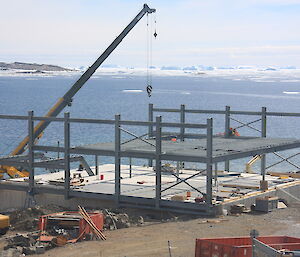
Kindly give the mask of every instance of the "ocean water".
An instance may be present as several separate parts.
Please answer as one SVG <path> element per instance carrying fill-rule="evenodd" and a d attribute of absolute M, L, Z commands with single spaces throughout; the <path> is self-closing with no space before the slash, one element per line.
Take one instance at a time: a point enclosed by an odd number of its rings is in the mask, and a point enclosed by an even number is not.
<path fill-rule="evenodd" d="M 282 112 L 299 112 L 300 103 L 299 84 L 298 80 L 262 80 L 255 81 L 244 78 L 235 79 L 221 77 L 193 76 L 155 76 L 152 83 L 153 89 L 152 97 L 148 97 L 146 91 L 146 77 L 126 74 L 122 75 L 98 75 L 91 78 L 77 94 L 74 98 L 72 106 L 65 109 L 72 117 L 85 118 L 113 119 L 115 114 L 121 114 L 121 119 L 130 120 L 148 120 L 148 104 L 153 103 L 155 107 L 174 108 L 180 108 L 180 104 L 185 104 L 187 109 L 207 109 L 224 110 L 226 105 L 231 106 L 232 110 L 260 111 L 263 106 L 269 111 Z M 38 77 L 32 76 L 24 77 L 0 76 L 0 114 L 6 114 L 27 115 L 28 110 L 33 110 L 35 115 L 44 115 L 53 104 L 66 92 L 79 76 L 79 74 L 70 76 L 44 76 Z M 92 143 L 113 141 L 113 127 L 108 125 L 72 124 L 71 129 L 71 145 L 75 146 Z M 0 157 L 9 154 L 23 138 L 27 132 L 27 125 L 25 121 L 0 120 Z M 274 118 L 268 118 L 267 129 L 268 136 L 275 137 L 300 137 L 300 118 L 291 118 L 278 117 Z M 63 129 L 62 124 L 54 123 L 47 128 L 43 137 L 39 143 L 46 145 L 57 145 L 58 141 L 63 142 Z M 224 116 L 218 115 L 200 115 L 190 114 L 186 117 L 188 122 L 204 123 L 209 116 L 214 118 L 214 133 L 222 133 L 224 129 Z M 245 163 L 250 159 L 244 159 L 233 162 L 233 170 L 243 170 Z M 163 121 L 179 121 L 179 114 L 172 114 L 167 117 L 163 114 L 156 113 L 155 115 L 163 115 Z M 147 128 L 125 127 L 135 134 L 142 134 L 147 132 Z M 298 170 L 294 167 L 283 163 L 272 170 Z M 233 116 L 243 122 L 249 122 L 258 118 L 253 116 Z M 259 133 L 243 128 L 239 130 L 241 135 L 259 135 Z M 268 163 L 280 160 L 276 157 L 268 154 Z M 284 156 L 297 151 L 297 150 L 282 152 Z M 102 158 L 101 162 L 112 162 L 110 158 Z M 298 155 L 290 160 L 300 163 Z M 251 124 L 260 130 L 260 123 Z M 240 125 L 232 120 L 232 127 Z M 122 134 L 122 139 L 131 138 L 127 135 Z M 91 162 L 93 158 L 88 158 Z"/>

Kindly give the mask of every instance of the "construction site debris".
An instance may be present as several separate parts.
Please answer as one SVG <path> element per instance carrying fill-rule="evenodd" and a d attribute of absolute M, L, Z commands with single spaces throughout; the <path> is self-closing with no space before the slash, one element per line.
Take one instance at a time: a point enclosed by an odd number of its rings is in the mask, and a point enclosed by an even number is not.
<path fill-rule="evenodd" d="M 277 208 L 280 209 L 284 209 L 288 207 L 284 202 L 279 201 L 278 204 Z"/>
<path fill-rule="evenodd" d="M 249 185 L 243 184 L 245 185 L 238 184 L 222 183 L 220 183 L 220 186 L 225 187 L 235 188 L 246 189 L 252 189 L 256 190 L 261 188 L 260 187 L 255 185 Z"/>
<path fill-rule="evenodd" d="M 205 201 L 204 197 L 196 197 L 195 200 L 196 203 L 200 203 Z"/>
<path fill-rule="evenodd" d="M 197 223 L 200 224 L 204 224 L 211 223 L 216 224 L 221 222 L 228 221 L 228 219 L 205 219 L 207 220 L 202 220 Z"/>
<path fill-rule="evenodd" d="M 36 230 L 38 222 L 38 218 L 43 215 L 45 215 L 54 212 L 60 212 L 64 210 L 64 208 L 60 206 L 53 205 L 49 205 L 47 206 L 36 206 L 32 208 L 28 208 L 20 210 L 16 210 L 10 213 L 11 230 L 22 231 L 32 231 Z"/>
<path fill-rule="evenodd" d="M 39 207 L 34 208 L 30 208 L 20 211 L 13 211 L 14 224 L 17 224 L 18 229 L 30 230 L 37 228 L 37 224 L 40 229 L 39 231 L 23 234 L 18 234 L 6 238 L 6 244 L 3 251 L 1 252 L 0 257 L 6 257 L 26 255 L 37 254 L 42 254 L 47 250 L 58 246 L 62 246 L 68 243 L 74 243 L 80 240 L 90 240 L 94 238 L 91 234 L 93 232 L 97 235 L 99 239 L 105 240 L 106 239 L 101 230 L 103 227 L 103 214 L 99 212 L 88 213 L 83 207 L 79 207 L 79 212 L 63 212 L 52 214 L 43 215 L 39 217 L 38 214 L 44 214 L 43 208 Z M 18 222 L 14 222 L 17 218 L 21 218 Z M 29 218 L 31 214 L 33 215 L 30 220 Z M 39 219 L 39 223 L 37 223 L 37 217 Z"/>
<path fill-rule="evenodd" d="M 28 247 L 33 245 L 35 241 L 31 236 L 27 235 L 23 235 L 17 234 L 17 235 L 7 240 L 7 244 L 4 248 L 5 250 L 10 248 L 19 247 L 17 246 L 24 247 Z"/>
<path fill-rule="evenodd" d="M 22 210 L 18 210 L 11 213 L 10 215 L 11 225 L 11 229 L 13 230 L 22 231 L 20 230 L 27 231 L 31 231 L 37 228 L 37 218 L 42 215 L 44 215 L 44 212 L 38 207 L 34 207 L 36 208 L 30 208 Z"/>
<path fill-rule="evenodd" d="M 104 227 L 107 229 L 112 230 L 117 229 L 126 228 L 130 227 L 130 220 L 128 214 L 124 213 L 116 214 L 117 213 L 112 213 L 110 212 L 105 218 L 105 222 Z"/>
<path fill-rule="evenodd" d="M 18 248 L 10 248 L 10 249 L 3 251 L 0 252 L 0 257 L 20 257 L 22 254 L 22 249 Z"/>
<path fill-rule="evenodd" d="M 289 172 L 291 173 L 283 172 L 267 172 L 268 175 L 275 176 L 280 178 L 281 177 L 287 177 L 296 178 L 300 178 L 300 173 L 296 172 Z"/>
<path fill-rule="evenodd" d="M 3 251 L 0 253 L 0 257 L 22 256 L 26 255 L 39 254 L 43 253 L 48 249 L 49 249 L 55 246 L 50 244 L 51 243 L 46 244 L 42 244 L 42 243 L 37 241 L 38 234 L 36 233 L 29 233 L 27 234 L 17 234 L 6 239 L 6 246 L 5 246 Z"/>
<path fill-rule="evenodd" d="M 102 220 L 102 224 L 98 224 L 96 225 L 91 217 L 86 211 L 84 208 L 85 207 L 78 206 L 80 215 L 81 215 L 88 225 L 89 225 L 93 232 L 98 238 L 98 239 L 105 240 L 107 239 L 98 227 L 98 226 L 102 226 L 100 227 L 103 228 L 103 218 Z"/>
<path fill-rule="evenodd" d="M 261 180 L 260 183 L 260 189 L 261 191 L 265 191 L 268 190 L 268 181 L 265 180 Z"/>
<path fill-rule="evenodd" d="M 141 226 L 145 223 L 144 218 L 145 217 L 137 215 L 131 214 L 129 214 L 125 212 L 118 212 L 118 210 L 112 211 L 106 209 L 102 211 L 105 217 L 104 220 L 104 229 L 110 230 L 114 230 L 123 228 L 127 228 L 133 226 Z"/>
<path fill-rule="evenodd" d="M 244 213 L 248 213 L 252 210 L 249 210 L 249 209 L 245 207 L 246 206 L 242 204 L 238 204 L 236 205 L 232 205 L 230 208 L 230 214 L 233 215 Z"/>
<path fill-rule="evenodd" d="M 171 200 L 174 201 L 184 201 L 188 198 L 186 196 L 180 195 L 175 195 L 171 197 Z"/>
<path fill-rule="evenodd" d="M 271 197 L 267 196 L 267 197 L 260 198 L 256 198 L 255 209 L 256 211 L 267 212 L 272 211 L 272 210 L 277 208 L 278 204 L 278 197 Z"/>
<path fill-rule="evenodd" d="M 87 212 L 83 207 L 79 206 L 79 211 L 68 211 L 50 214 L 41 216 L 39 220 L 39 229 L 40 233 L 38 241 L 43 242 L 52 242 L 54 245 L 59 246 L 65 245 L 67 243 L 76 243 L 77 241 L 90 239 L 93 238 L 92 234 L 94 234 L 100 239 L 105 239 L 105 237 L 102 233 L 104 220 L 103 214 L 100 212 Z"/>

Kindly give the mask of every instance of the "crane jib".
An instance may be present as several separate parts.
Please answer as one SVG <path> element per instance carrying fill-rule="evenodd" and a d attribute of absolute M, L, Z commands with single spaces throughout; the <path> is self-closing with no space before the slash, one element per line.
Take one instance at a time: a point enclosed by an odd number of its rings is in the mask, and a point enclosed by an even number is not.
<path fill-rule="evenodd" d="M 89 79 L 95 72 L 99 67 L 109 56 L 116 48 L 133 28 L 146 13 L 153 13 L 157 11 L 151 8 L 146 4 L 144 4 L 143 8 L 137 15 L 125 28 L 119 35 L 107 48 L 101 55 L 82 75 L 72 86 L 65 94 L 62 98 L 59 99 L 56 103 L 49 111 L 44 117 L 56 117 L 67 105 L 71 103 L 73 97 Z M 48 121 L 41 121 L 34 127 L 34 140 L 46 129 L 50 122 Z M 28 135 L 18 146 L 10 155 L 15 155 L 22 154 L 25 150 L 26 145 L 27 145 L 29 140 Z"/>

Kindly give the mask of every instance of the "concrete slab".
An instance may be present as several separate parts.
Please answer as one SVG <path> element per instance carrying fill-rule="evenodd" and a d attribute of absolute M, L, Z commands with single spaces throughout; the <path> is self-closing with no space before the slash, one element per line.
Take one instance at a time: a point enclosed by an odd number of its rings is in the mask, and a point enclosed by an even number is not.
<path fill-rule="evenodd" d="M 130 170 L 128 165 L 121 165 L 121 195 L 150 198 L 155 198 L 155 172 L 152 167 L 136 166 L 132 166 L 130 178 Z M 115 190 L 114 178 L 115 178 L 114 164 L 106 164 L 98 167 L 98 175 L 94 176 L 89 176 L 86 171 L 71 170 L 71 183 L 74 190 L 86 192 L 109 194 L 114 194 Z M 222 172 L 222 177 L 217 177 L 217 181 L 213 181 L 213 195 L 227 199 L 232 196 L 243 195 L 253 192 L 258 192 L 259 190 L 253 187 L 259 187 L 261 176 L 258 174 L 238 173 L 234 176 L 230 173 Z M 178 179 L 170 172 L 162 172 L 162 190 L 174 185 L 174 187 L 162 192 L 162 199 L 170 200 L 172 196 L 177 195 L 186 196 L 189 191 L 191 195 L 190 200 L 193 201 L 196 197 L 200 197 L 203 195 L 183 182 L 176 185 Z M 55 181 L 64 181 L 64 172 L 62 172 L 44 174 L 35 176 L 37 184 L 41 184 L 46 185 Z M 206 193 L 206 180 L 205 171 L 204 173 L 187 180 L 186 182 L 201 192 Z M 266 179 L 270 188 L 280 184 L 284 183 L 285 181 L 277 177 L 266 175 Z M 184 180 L 200 171 L 195 170 L 185 170 L 179 170 L 179 177 Z M 78 176 L 79 173 L 83 182 L 79 182 L 78 178 L 72 178 Z M 14 179 L 14 181 L 24 181 L 24 179 Z M 250 190 L 243 187 L 250 186 Z M 93 172 L 95 172 L 95 167 L 92 167 Z"/>

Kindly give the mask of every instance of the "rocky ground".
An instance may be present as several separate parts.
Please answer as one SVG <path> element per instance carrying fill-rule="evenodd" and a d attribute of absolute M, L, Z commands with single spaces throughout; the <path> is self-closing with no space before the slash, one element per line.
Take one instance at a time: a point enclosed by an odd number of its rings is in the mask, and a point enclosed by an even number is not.
<path fill-rule="evenodd" d="M 232 216 L 219 217 L 214 219 L 200 218 L 191 219 L 185 216 L 177 217 L 164 217 L 159 221 L 147 216 L 141 216 L 124 213 L 118 213 L 110 212 L 110 216 L 107 220 L 104 233 L 107 237 L 107 241 L 86 241 L 75 244 L 69 244 L 62 247 L 58 247 L 50 250 L 40 256 L 58 257 L 77 256 L 126 257 L 134 257 L 169 256 L 168 241 L 170 242 L 172 257 L 183 257 L 194 256 L 195 238 L 212 237 L 241 236 L 248 236 L 251 229 L 255 229 L 259 231 L 261 235 L 286 235 L 300 237 L 300 207 L 290 207 L 285 209 L 278 209 L 266 214 L 251 213 Z M 0 250 L 5 244 L 3 238 L 0 242 Z M 115 230 L 114 226 L 124 227 L 124 228 Z M 17 232 L 11 231 L 6 237 Z M 110 222 L 112 218 L 115 222 Z"/>
<path fill-rule="evenodd" d="M 0 62 L 0 70 L 7 70 L 11 69 L 20 70 L 27 70 L 46 71 L 70 71 L 70 69 L 65 68 L 55 65 L 45 64 L 27 63 L 20 62 L 8 63 Z"/>

